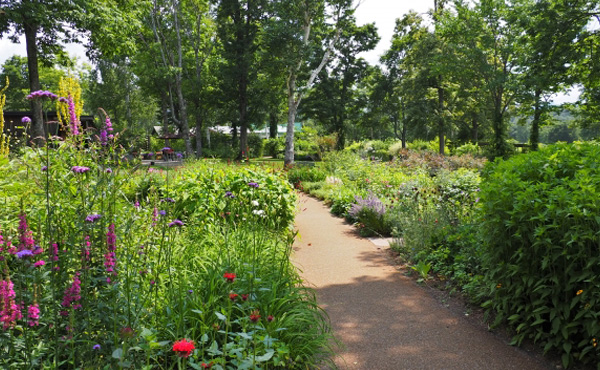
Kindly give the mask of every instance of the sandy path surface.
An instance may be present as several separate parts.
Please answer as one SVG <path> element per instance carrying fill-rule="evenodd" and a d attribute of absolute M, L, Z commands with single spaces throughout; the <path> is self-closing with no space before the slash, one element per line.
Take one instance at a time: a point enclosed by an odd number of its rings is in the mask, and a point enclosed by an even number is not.
<path fill-rule="evenodd" d="M 522 350 L 509 346 L 494 334 L 472 325 L 462 317 L 451 312 L 424 290 L 396 269 L 370 241 L 356 236 L 352 228 L 341 219 L 333 217 L 326 206 L 311 197 L 300 195 L 301 212 L 296 216 L 296 226 L 300 233 L 294 245 L 293 263 L 302 271 L 302 275 L 307 284 L 315 288 L 319 302 L 329 315 L 335 336 L 343 343 L 345 348 L 339 350 L 336 364 L 342 369 L 525 369 L 532 370 L 553 368 Z"/>

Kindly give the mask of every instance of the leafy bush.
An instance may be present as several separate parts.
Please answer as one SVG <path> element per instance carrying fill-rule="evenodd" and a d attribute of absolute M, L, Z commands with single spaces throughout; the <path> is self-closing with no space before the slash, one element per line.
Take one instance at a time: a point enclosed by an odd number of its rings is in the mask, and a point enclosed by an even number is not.
<path fill-rule="evenodd" d="M 264 152 L 265 154 L 274 158 L 283 158 L 285 146 L 285 138 L 281 137 L 282 138 L 270 138 L 265 140 L 264 145 Z"/>
<path fill-rule="evenodd" d="M 453 154 L 459 156 L 466 155 L 464 154 L 469 154 L 474 156 L 478 155 L 482 155 L 483 152 L 480 146 L 474 143 L 466 143 L 460 146 L 459 146 L 455 149 Z"/>
<path fill-rule="evenodd" d="M 251 132 L 248 136 L 248 156 L 252 158 L 260 158 L 263 156 L 264 142 L 262 138 L 257 134 Z"/>
<path fill-rule="evenodd" d="M 600 146 L 589 144 L 551 146 L 536 152 L 514 157 L 507 161 L 498 161 L 487 169 L 481 191 L 481 228 L 484 245 L 482 257 L 487 272 L 485 280 L 491 300 L 485 305 L 498 313 L 498 321 L 504 320 L 516 328 L 515 344 L 528 337 L 544 346 L 545 351 L 560 351 L 565 368 L 577 361 L 600 364 L 600 355 L 595 346 L 600 335 L 598 315 L 600 311 L 600 289 L 596 281 L 600 273 L 600 256 L 597 251 L 600 240 L 599 216 L 600 212 L 600 169 L 598 162 Z"/>
<path fill-rule="evenodd" d="M 304 182 L 315 182 L 324 181 L 326 178 L 326 173 L 317 166 L 301 165 L 297 164 L 287 170 L 287 176 L 290 183 L 297 187 Z"/>

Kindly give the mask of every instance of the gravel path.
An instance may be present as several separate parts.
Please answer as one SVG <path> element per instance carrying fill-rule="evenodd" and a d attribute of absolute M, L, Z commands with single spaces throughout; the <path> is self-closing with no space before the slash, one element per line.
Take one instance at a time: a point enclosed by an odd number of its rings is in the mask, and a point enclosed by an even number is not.
<path fill-rule="evenodd" d="M 522 369 L 533 370 L 554 368 L 524 351 L 508 345 L 492 333 L 472 325 L 462 317 L 453 313 L 395 268 L 371 242 L 355 235 L 352 227 L 330 214 L 328 208 L 313 198 L 301 194 L 300 199 L 301 212 L 296 216 L 296 226 L 300 233 L 294 245 L 293 261 L 300 270 L 305 281 L 316 289 L 319 302 L 329 315 L 335 335 L 346 347 L 339 350 L 336 364 L 342 369 L 462 369 Z"/>

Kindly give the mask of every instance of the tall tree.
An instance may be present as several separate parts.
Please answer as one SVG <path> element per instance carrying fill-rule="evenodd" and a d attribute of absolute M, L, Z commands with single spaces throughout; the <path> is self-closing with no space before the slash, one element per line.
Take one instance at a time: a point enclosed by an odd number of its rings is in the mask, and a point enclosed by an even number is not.
<path fill-rule="evenodd" d="M 226 71 L 225 75 L 227 79 L 225 83 L 233 89 L 232 93 L 237 103 L 238 114 L 237 125 L 240 129 L 240 137 L 238 159 L 247 151 L 248 143 L 249 113 L 251 95 L 250 91 L 252 82 L 256 80 L 257 70 L 257 53 L 259 46 L 259 37 L 262 27 L 262 23 L 266 15 L 266 0 L 219 0 L 217 10 L 217 24 L 218 34 L 223 46 L 223 52 L 222 56 L 226 61 Z"/>
<path fill-rule="evenodd" d="M 122 36 L 129 33 L 125 31 L 131 29 L 136 24 L 128 17 L 124 15 L 133 7 L 128 1 L 107 0 L 103 1 L 97 0 L 73 0 L 68 2 L 55 0 L 38 1 L 30 0 L 17 1 L 9 0 L 0 0 L 0 38 L 6 35 L 14 42 L 18 42 L 19 35 L 24 35 L 28 60 L 28 74 L 30 91 L 40 90 L 39 61 L 49 65 L 56 56 L 64 55 L 63 42 L 81 41 L 81 36 L 88 34 L 88 50 L 98 53 L 105 52 L 115 52 L 118 44 L 123 49 Z M 31 101 L 32 115 L 31 137 L 38 143 L 42 142 L 45 135 L 43 122 L 41 101 L 35 99 Z"/>
<path fill-rule="evenodd" d="M 286 85 L 287 99 L 287 126 L 284 159 L 285 166 L 290 165 L 294 162 L 294 130 L 297 110 L 306 92 L 311 89 L 317 76 L 329 61 L 335 44 L 341 32 L 339 21 L 351 13 L 351 0 L 278 0 L 273 2 L 274 16 L 268 34 L 272 38 L 270 44 L 274 53 L 281 57 L 281 62 L 287 73 Z M 314 52 L 321 47 L 315 44 L 315 40 L 320 41 L 324 33 L 332 35 L 330 39 L 321 41 L 327 45 L 324 52 Z M 333 21 L 334 32 L 325 32 L 328 20 Z"/>
<path fill-rule="evenodd" d="M 331 130 L 337 134 L 337 149 L 341 150 L 345 146 L 348 116 L 348 112 L 351 108 L 352 102 L 356 102 L 356 83 L 366 75 L 368 63 L 357 54 L 374 49 L 380 38 L 374 24 L 368 24 L 361 26 L 357 26 L 354 17 L 348 16 L 340 25 L 341 33 L 332 53 L 332 61 L 329 68 L 322 70 L 318 77 L 318 84 L 313 95 L 307 99 L 306 105 L 310 105 L 310 111 L 322 122 L 328 123 Z"/>

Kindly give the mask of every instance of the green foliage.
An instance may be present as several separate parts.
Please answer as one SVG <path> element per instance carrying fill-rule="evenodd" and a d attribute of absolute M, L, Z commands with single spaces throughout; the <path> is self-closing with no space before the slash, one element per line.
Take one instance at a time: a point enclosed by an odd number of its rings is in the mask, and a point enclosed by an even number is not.
<path fill-rule="evenodd" d="M 330 335 L 325 313 L 317 305 L 314 292 L 302 286 L 300 277 L 289 260 L 294 236 L 290 228 L 297 198 L 284 177 L 255 167 L 229 165 L 211 161 L 192 162 L 176 170 L 141 170 L 120 165 L 116 148 L 89 143 L 85 147 L 71 137 L 65 142 L 55 142 L 43 150 L 26 149 L 21 158 L 0 166 L 0 189 L 3 212 L 0 218 L 0 231 L 4 241 L 11 241 L 17 250 L 25 249 L 24 238 L 35 238 L 35 245 L 45 246 L 42 254 L 19 258 L 6 249 L 0 250 L 4 272 L 0 280 L 11 279 L 24 317 L 18 318 L 0 333 L 0 365 L 4 368 L 105 368 L 168 369 L 212 363 L 215 368 L 281 367 L 295 369 L 316 367 L 330 357 Z M 196 347 L 184 361 L 171 349 L 175 341 L 184 338 L 193 341 Z M 39 303 L 39 324 L 30 324 L 27 308 Z M 109 235 L 113 227 L 116 239 L 114 250 L 110 249 Z M 90 170 L 79 174 L 75 166 L 86 166 Z M 107 262 L 109 257 L 114 260 L 114 268 L 109 272 Z M 26 229 L 16 216 L 27 217 Z M 74 303 L 64 303 L 69 290 Z M 235 273 L 235 279 L 228 281 L 226 273 Z M 175 218 L 184 220 L 178 227 Z M 74 289 L 75 276 L 80 282 Z M 98 215 L 96 219 L 88 220 L 90 215 Z"/>
<path fill-rule="evenodd" d="M 248 135 L 248 153 L 247 153 L 250 158 L 260 158 L 263 156 L 264 146 L 264 141 L 258 134 L 252 133 Z"/>
<path fill-rule="evenodd" d="M 595 279 L 600 274 L 597 250 L 599 232 L 598 227 L 600 174 L 597 159 L 600 154 L 600 147 L 592 144 L 558 145 L 544 148 L 538 152 L 517 156 L 505 162 L 498 161 L 487 169 L 481 193 L 481 228 L 483 240 L 483 260 L 487 273 L 485 279 L 488 294 L 493 297 L 486 305 L 499 313 L 498 320 L 504 320 L 516 328 L 515 344 L 529 337 L 544 346 L 545 351 L 560 351 L 565 367 L 573 365 L 575 361 L 598 363 L 599 359 L 595 346 L 600 334 L 600 325 L 597 318 L 600 296 Z"/>
<path fill-rule="evenodd" d="M 288 169 L 287 173 L 288 181 L 292 184 L 297 188 L 304 182 L 315 182 L 324 181 L 326 177 L 326 173 L 318 166 L 300 165 L 297 164 L 292 167 Z"/>
<path fill-rule="evenodd" d="M 267 156 L 271 156 L 273 158 L 277 158 L 279 159 L 283 158 L 283 153 L 285 146 L 285 138 L 281 137 L 282 138 L 270 138 L 265 140 L 264 145 L 264 152 Z"/>

